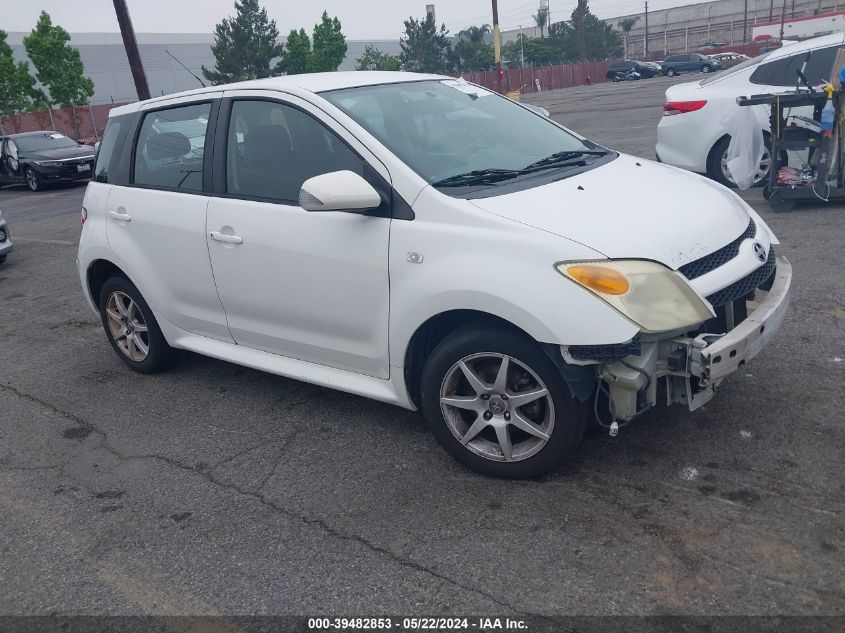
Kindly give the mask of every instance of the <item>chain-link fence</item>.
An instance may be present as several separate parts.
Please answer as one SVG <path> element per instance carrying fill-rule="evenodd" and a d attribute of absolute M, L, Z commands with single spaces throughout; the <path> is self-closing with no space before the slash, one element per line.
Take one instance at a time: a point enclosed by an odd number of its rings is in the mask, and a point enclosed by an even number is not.
<path fill-rule="evenodd" d="M 111 109 L 122 104 L 118 103 L 108 103 L 110 104 L 91 105 L 57 109 L 48 109 L 21 114 L 4 116 L 0 120 L 0 133 L 7 134 L 44 130 L 55 131 L 63 134 L 77 141 L 92 145 L 100 140 Z"/>

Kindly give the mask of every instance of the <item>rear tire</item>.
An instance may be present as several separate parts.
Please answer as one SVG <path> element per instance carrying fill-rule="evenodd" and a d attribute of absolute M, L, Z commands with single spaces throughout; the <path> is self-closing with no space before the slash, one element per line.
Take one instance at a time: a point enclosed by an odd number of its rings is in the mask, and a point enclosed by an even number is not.
<path fill-rule="evenodd" d="M 707 160 L 707 175 L 712 179 L 729 188 L 735 188 L 736 184 L 726 175 L 722 167 L 722 160 L 727 150 L 730 143 L 730 137 L 723 137 L 713 146 Z M 768 161 L 769 168 L 757 175 L 753 187 L 764 185 L 767 181 L 772 159 L 770 149 L 771 143 L 767 134 L 764 134 L 764 142 L 766 149 L 761 163 Z"/>
<path fill-rule="evenodd" d="M 43 185 L 40 177 L 36 171 L 30 167 L 26 167 L 25 176 L 26 183 L 30 190 L 34 192 L 39 191 L 43 189 Z"/>
<path fill-rule="evenodd" d="M 421 401 L 423 414 L 435 437 L 450 454 L 469 468 L 489 476 L 508 478 L 536 477 L 555 469 L 576 449 L 584 433 L 588 407 L 571 396 L 560 372 L 535 341 L 520 333 L 496 326 L 474 326 L 460 329 L 441 341 L 426 361 L 421 380 Z"/>
<path fill-rule="evenodd" d="M 151 310 L 138 289 L 127 278 L 120 276 L 113 276 L 105 282 L 100 293 L 99 306 L 102 323 L 108 339 L 118 356 L 131 369 L 139 373 L 154 373 L 170 367 L 177 358 L 177 351 L 169 346 L 163 335 Z"/>

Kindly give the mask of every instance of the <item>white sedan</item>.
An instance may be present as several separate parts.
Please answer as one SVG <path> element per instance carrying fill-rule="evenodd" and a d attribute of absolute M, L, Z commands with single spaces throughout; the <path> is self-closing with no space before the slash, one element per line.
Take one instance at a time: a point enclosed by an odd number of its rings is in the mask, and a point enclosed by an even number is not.
<path fill-rule="evenodd" d="M 667 164 L 707 175 L 725 185 L 733 186 L 733 180 L 726 165 L 726 153 L 730 141 L 729 130 L 731 117 L 740 109 L 735 100 L 740 96 L 794 90 L 799 79 L 798 74 L 806 60 L 805 76 L 812 86 L 830 81 L 835 56 L 844 39 L 840 33 L 808 40 L 775 50 L 701 80 L 674 85 L 667 90 L 663 114 L 658 127 L 656 152 L 658 160 Z M 760 127 L 768 138 L 770 124 L 768 106 L 754 106 L 754 111 Z M 771 162 L 771 157 L 767 149 L 763 156 L 755 179 L 759 184 L 766 178 Z M 795 108 L 791 114 L 799 116 L 811 115 L 803 108 Z"/>

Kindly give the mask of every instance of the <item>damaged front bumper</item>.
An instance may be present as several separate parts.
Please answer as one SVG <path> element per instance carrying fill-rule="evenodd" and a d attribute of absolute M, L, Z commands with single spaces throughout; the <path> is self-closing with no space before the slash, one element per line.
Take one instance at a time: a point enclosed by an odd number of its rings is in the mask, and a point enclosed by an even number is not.
<path fill-rule="evenodd" d="M 705 333 L 641 340 L 639 354 L 599 365 L 598 376 L 607 386 L 608 406 L 613 420 L 628 421 L 657 403 L 659 383 L 664 382 L 667 404 L 684 403 L 693 411 L 711 400 L 722 380 L 756 356 L 774 336 L 784 319 L 789 305 L 793 269 L 786 258 L 778 257 L 771 285 L 764 298 L 754 305 L 745 319 L 726 333 Z M 562 348 L 563 357 L 569 361 L 567 350 Z"/>

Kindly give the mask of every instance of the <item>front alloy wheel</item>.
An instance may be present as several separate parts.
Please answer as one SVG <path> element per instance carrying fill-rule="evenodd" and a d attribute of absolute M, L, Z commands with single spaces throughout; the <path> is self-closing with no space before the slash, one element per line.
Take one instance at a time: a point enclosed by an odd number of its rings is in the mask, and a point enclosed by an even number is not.
<path fill-rule="evenodd" d="M 468 356 L 455 363 L 445 377 L 440 390 L 441 411 L 449 429 L 460 443 L 475 454 L 493 461 L 513 462 L 527 459 L 538 452 L 548 443 L 554 427 L 555 409 L 548 389 L 540 378 L 524 364 L 508 355 L 492 353 L 481 353 Z"/>
<path fill-rule="evenodd" d="M 523 334 L 501 327 L 476 325 L 459 330 L 446 337 L 431 353 L 423 370 L 420 395 L 423 412 L 434 435 L 447 451 L 467 466 L 486 475 L 511 478 L 535 477 L 553 470 L 576 448 L 582 436 L 587 419 L 587 407 L 572 397 L 560 371 L 537 343 Z"/>

